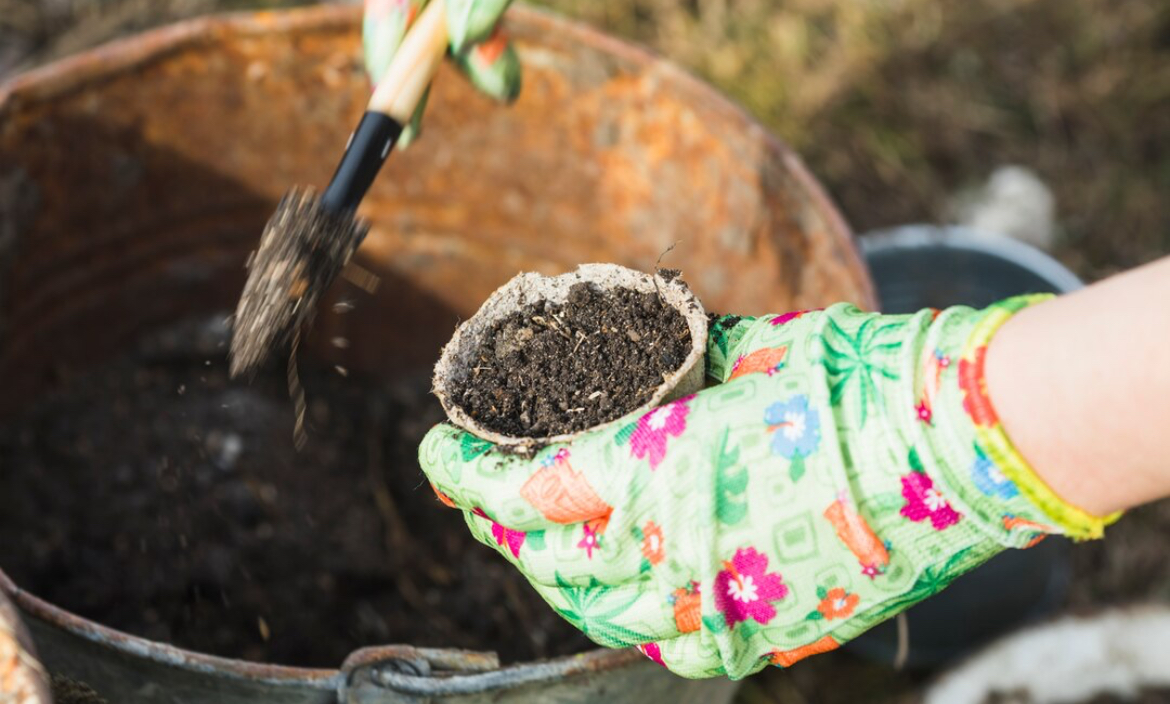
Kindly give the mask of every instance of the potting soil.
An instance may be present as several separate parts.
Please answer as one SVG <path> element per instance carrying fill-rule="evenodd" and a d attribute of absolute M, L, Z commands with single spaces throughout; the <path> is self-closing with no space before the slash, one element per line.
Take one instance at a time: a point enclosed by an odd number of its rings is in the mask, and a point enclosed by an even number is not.
<path fill-rule="evenodd" d="M 301 376 L 307 396 L 308 442 L 300 453 L 293 446 L 294 416 L 282 368 L 263 373 L 251 385 L 228 380 L 225 332 L 209 347 L 205 334 L 183 330 L 146 339 L 131 355 L 64 382 L 61 388 L 0 426 L 0 565 L 19 585 L 51 602 L 102 624 L 148 638 L 222 656 L 302 666 L 336 667 L 356 647 L 393 643 L 497 651 L 506 662 L 577 652 L 590 647 L 586 639 L 554 613 L 502 558 L 470 537 L 460 513 L 440 505 L 416 462 L 417 445 L 428 428 L 444 417 L 424 374 L 390 385 L 303 360 Z"/>
<path fill-rule="evenodd" d="M 87 685 L 58 675 L 53 675 L 50 682 L 51 694 L 53 704 L 110 704 Z"/>
<path fill-rule="evenodd" d="M 494 323 L 476 355 L 476 363 L 465 379 L 457 380 L 452 399 L 486 429 L 517 437 L 544 437 L 583 430 L 619 417 L 647 403 L 667 375 L 681 367 L 691 349 L 691 336 L 684 317 L 653 292 L 641 293 L 623 287 L 605 291 L 590 283 L 575 284 L 563 305 L 541 300 Z"/>

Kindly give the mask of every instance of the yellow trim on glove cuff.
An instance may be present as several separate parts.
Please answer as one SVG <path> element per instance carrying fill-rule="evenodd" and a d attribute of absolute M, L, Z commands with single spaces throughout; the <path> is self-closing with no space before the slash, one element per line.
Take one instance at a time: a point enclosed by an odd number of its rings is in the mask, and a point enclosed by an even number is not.
<path fill-rule="evenodd" d="M 1042 479 L 1013 445 L 997 415 L 987 393 L 984 369 L 987 348 L 998 329 L 1016 313 L 1026 307 L 1052 299 L 1050 294 L 1015 297 L 991 306 L 973 328 L 964 348 L 962 358 L 967 371 L 964 386 L 966 393 L 964 404 L 974 423 L 977 440 L 1005 476 L 1013 482 L 1024 496 L 1075 540 L 1097 539 L 1103 536 L 1104 528 L 1120 518 L 1122 511 L 1105 516 L 1093 515 L 1061 498 Z"/>

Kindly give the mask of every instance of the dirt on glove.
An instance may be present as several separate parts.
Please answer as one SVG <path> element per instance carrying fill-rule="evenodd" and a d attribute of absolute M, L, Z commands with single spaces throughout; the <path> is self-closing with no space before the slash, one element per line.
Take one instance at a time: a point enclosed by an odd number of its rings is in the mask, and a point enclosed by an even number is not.
<path fill-rule="evenodd" d="M 515 437 L 544 437 L 579 431 L 619 418 L 648 402 L 667 375 L 679 369 L 691 349 L 691 336 L 685 318 L 653 292 L 641 293 L 625 288 L 604 290 L 590 283 L 575 284 L 563 305 L 541 300 L 494 323 L 476 354 L 476 364 L 465 378 L 455 383 L 451 399 L 484 428 Z"/>
<path fill-rule="evenodd" d="M 0 426 L 0 565 L 21 587 L 84 617 L 130 633 L 216 655 L 300 666 L 335 667 L 357 647 L 394 643 L 497 651 L 506 662 L 580 652 L 591 644 L 551 610 L 501 556 L 472 539 L 459 512 L 440 505 L 417 464 L 417 447 L 427 428 L 444 418 L 425 373 L 390 385 L 303 361 L 301 374 L 307 397 L 308 442 L 300 453 L 293 446 L 294 413 L 283 369 L 268 370 L 249 385 L 228 380 L 225 331 L 182 326 L 144 340 L 131 355 L 64 382 L 59 390 Z"/>

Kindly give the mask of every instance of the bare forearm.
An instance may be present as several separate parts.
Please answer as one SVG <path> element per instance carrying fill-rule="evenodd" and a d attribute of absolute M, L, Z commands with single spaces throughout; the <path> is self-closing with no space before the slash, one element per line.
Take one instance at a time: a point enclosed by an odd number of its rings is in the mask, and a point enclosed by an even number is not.
<path fill-rule="evenodd" d="M 1166 258 L 1072 294 L 1022 311 L 1006 323 L 993 339 L 988 351 L 986 378 L 990 397 L 1012 442 L 1049 486 L 1065 500 L 1099 516 L 1170 496 L 1170 258 Z"/>

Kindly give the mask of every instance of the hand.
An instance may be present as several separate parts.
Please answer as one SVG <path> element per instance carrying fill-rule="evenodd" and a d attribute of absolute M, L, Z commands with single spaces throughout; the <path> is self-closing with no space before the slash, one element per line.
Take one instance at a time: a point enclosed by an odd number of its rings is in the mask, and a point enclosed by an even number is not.
<path fill-rule="evenodd" d="M 638 646 L 648 656 L 685 677 L 747 676 L 769 663 L 786 666 L 808 655 L 825 652 L 918 602 L 1006 547 L 1028 547 L 1050 532 L 1093 538 L 1106 523 L 1058 500 L 1011 448 L 985 394 L 982 373 L 987 341 L 1001 322 L 1035 299 L 1014 299 L 978 312 L 964 307 L 900 317 L 863 313 L 849 306 L 753 319 L 726 318 L 714 323 L 708 345 L 708 372 L 719 385 L 586 434 L 567 446 L 547 447 L 532 461 L 507 456 L 459 429 L 444 424 L 431 430 L 420 451 L 421 464 L 443 502 L 463 510 L 473 533 L 518 567 L 553 608 L 602 646 Z"/>
<path fill-rule="evenodd" d="M 452 57 L 458 66 L 478 89 L 499 100 L 510 101 L 518 95 L 522 83 L 518 56 L 498 28 L 499 20 L 512 0 L 446 0 L 447 26 Z M 365 66 L 375 86 L 397 51 L 412 21 L 426 4 L 427 0 L 366 0 L 363 27 L 363 43 Z M 398 141 L 399 148 L 406 147 L 419 133 L 422 115 L 428 98 L 425 93 L 410 124 L 406 126 Z"/>

